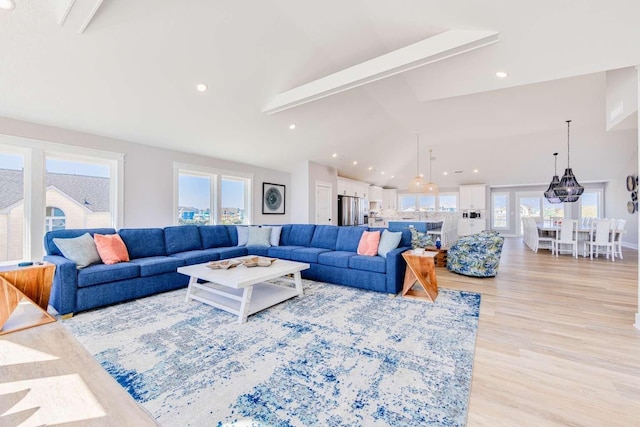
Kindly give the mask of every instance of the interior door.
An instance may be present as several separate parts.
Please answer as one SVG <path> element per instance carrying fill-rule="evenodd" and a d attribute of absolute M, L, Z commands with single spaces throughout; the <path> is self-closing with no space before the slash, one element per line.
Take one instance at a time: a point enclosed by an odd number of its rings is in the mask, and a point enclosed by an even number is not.
<path fill-rule="evenodd" d="M 316 224 L 323 225 L 332 225 L 332 188 L 330 184 L 326 183 L 316 183 Z"/>

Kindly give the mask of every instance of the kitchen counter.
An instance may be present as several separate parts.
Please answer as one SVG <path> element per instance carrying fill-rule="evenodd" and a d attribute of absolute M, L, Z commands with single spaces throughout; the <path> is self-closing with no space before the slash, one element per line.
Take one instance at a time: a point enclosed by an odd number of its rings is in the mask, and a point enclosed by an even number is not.
<path fill-rule="evenodd" d="M 397 221 L 395 220 L 388 220 L 388 228 L 391 230 L 400 230 L 412 227 L 421 232 L 425 232 L 436 229 L 442 227 L 442 221 L 428 220 L 419 221 L 413 220 L 412 221 L 408 220 Z"/>

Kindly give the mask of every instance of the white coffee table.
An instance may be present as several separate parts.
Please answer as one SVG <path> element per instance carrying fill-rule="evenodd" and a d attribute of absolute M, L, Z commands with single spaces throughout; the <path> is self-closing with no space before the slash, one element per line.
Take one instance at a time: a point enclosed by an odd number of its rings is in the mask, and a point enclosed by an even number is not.
<path fill-rule="evenodd" d="M 246 322 L 248 316 L 291 298 L 303 295 L 301 276 L 301 271 L 310 268 L 310 264 L 278 259 L 270 267 L 246 267 L 242 265 L 228 269 L 212 269 L 207 267 L 207 263 L 177 268 L 177 272 L 190 276 L 186 297 L 186 303 L 194 299 L 239 316 L 239 323 Z M 295 284 L 295 288 L 264 282 L 277 278 L 286 282 Z M 206 283 L 198 283 L 198 279 L 203 279 Z M 293 279 L 284 276 L 293 274 Z M 247 257 L 234 258 L 240 260 Z"/>

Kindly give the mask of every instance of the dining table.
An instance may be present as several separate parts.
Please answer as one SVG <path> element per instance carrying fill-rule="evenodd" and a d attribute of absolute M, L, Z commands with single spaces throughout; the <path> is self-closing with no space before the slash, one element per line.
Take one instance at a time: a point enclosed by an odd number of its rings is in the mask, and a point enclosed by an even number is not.
<path fill-rule="evenodd" d="M 544 221 L 536 224 L 539 231 L 550 237 L 555 237 L 557 231 L 561 224 L 557 224 L 552 221 Z M 589 240 L 590 233 L 592 232 L 592 227 L 586 227 L 579 225 L 576 230 L 578 243 L 585 242 L 583 241 Z M 614 233 L 620 233 L 624 234 L 626 230 L 619 231 L 615 229 Z M 587 255 L 585 250 L 583 250 L 583 257 L 586 257 Z"/>

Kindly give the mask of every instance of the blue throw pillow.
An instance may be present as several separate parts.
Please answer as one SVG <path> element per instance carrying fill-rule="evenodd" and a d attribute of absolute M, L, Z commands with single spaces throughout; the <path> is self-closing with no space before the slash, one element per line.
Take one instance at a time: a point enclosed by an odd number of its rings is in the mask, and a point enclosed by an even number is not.
<path fill-rule="evenodd" d="M 387 230 L 384 230 L 381 236 L 380 241 L 378 248 L 378 255 L 386 258 L 387 253 L 397 248 L 401 240 L 402 236 L 402 232 L 391 232 Z"/>

